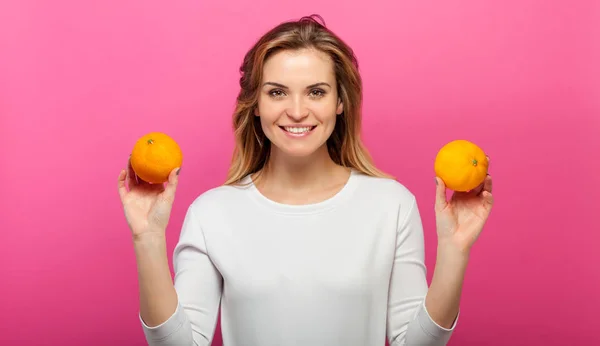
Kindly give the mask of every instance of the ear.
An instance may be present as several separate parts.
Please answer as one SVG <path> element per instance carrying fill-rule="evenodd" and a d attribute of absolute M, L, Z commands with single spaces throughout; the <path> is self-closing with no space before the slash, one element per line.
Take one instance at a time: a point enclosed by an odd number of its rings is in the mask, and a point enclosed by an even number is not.
<path fill-rule="evenodd" d="M 253 112 L 256 117 L 259 117 L 258 108 L 259 107 L 255 107 Z"/>
<path fill-rule="evenodd" d="M 342 100 L 338 98 L 338 105 L 336 110 L 336 114 L 339 115 L 343 112 L 343 104 Z"/>

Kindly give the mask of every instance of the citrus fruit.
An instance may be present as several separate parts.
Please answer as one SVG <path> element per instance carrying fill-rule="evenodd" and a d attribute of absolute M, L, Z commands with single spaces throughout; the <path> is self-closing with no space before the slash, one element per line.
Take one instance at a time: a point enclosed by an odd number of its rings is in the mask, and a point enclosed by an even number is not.
<path fill-rule="evenodd" d="M 465 192 L 473 189 L 481 184 L 485 179 L 488 172 L 489 161 L 487 156 L 481 148 L 472 142 L 465 140 L 454 140 L 443 146 L 439 151 L 435 159 L 434 169 L 437 176 L 442 179 L 446 187 L 454 191 Z"/>
<path fill-rule="evenodd" d="M 177 142 L 172 138 L 166 134 L 159 132 L 151 132 L 143 136 L 136 141 L 131 154 L 131 165 L 137 176 L 145 182 L 158 184 L 166 182 L 172 170 L 181 166 L 183 157 L 181 149 Z"/>

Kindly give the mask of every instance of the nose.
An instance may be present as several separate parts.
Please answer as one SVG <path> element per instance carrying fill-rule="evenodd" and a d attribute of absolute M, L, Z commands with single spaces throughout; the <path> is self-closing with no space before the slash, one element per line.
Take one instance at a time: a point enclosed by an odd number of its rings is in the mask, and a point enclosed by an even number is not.
<path fill-rule="evenodd" d="M 290 100 L 290 103 L 286 110 L 286 114 L 291 118 L 296 121 L 300 121 L 308 116 L 309 112 L 308 109 L 304 103 L 302 96 L 296 96 Z"/>

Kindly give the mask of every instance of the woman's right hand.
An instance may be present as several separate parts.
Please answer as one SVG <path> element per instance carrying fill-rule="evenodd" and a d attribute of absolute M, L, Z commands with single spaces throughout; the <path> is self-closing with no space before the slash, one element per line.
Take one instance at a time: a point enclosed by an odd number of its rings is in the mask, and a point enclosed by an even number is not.
<path fill-rule="evenodd" d="M 118 180 L 118 190 L 123 206 L 126 219 L 135 241 L 148 235 L 155 235 L 164 236 L 166 228 L 168 224 L 174 200 L 178 181 L 179 168 L 175 169 L 170 173 L 168 182 L 165 184 L 150 184 L 139 179 L 133 170 L 129 159 L 127 169 L 121 171 Z"/>

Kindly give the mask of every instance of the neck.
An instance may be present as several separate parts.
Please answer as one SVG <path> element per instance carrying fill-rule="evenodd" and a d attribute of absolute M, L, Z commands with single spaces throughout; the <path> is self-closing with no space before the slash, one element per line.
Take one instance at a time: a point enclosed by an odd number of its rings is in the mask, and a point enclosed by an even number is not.
<path fill-rule="evenodd" d="M 305 191 L 310 190 L 331 184 L 332 180 L 337 180 L 340 174 L 345 175 L 348 170 L 336 164 L 331 158 L 325 145 L 312 155 L 304 158 L 289 157 L 284 155 L 276 149 L 272 150 L 268 163 L 263 170 L 261 180 L 264 187 L 268 186 L 269 190 L 274 189 L 278 190 L 281 189 L 289 191 Z"/>

